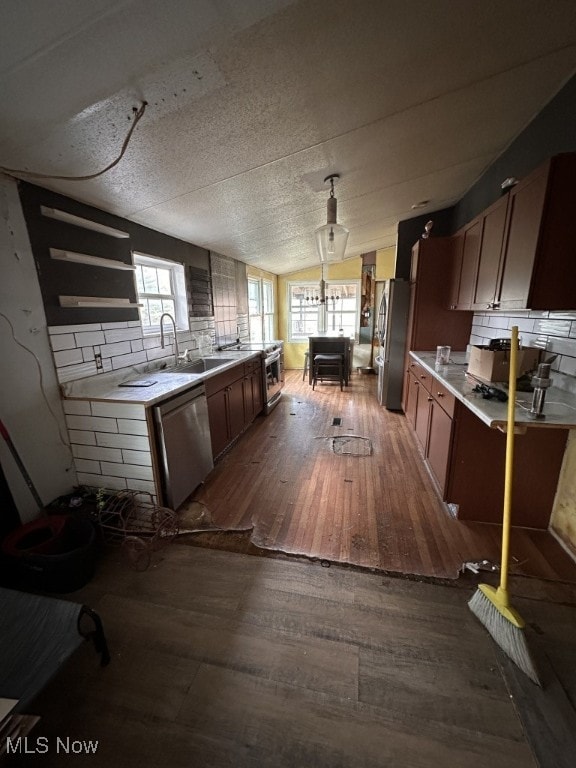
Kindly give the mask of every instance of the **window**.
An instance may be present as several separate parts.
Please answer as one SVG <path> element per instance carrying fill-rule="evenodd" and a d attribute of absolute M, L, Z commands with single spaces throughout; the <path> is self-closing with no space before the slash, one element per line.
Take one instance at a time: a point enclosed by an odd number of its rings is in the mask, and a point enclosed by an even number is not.
<path fill-rule="evenodd" d="M 185 330 L 189 329 L 188 312 L 184 268 L 181 264 L 145 254 L 134 252 L 135 275 L 138 300 L 142 305 L 140 309 L 141 320 L 144 333 L 153 333 L 159 331 L 161 315 L 167 311 L 175 320 L 178 330 Z"/>
<path fill-rule="evenodd" d="M 318 284 L 294 282 L 288 284 L 289 298 L 289 337 L 291 341 L 306 341 L 308 337 L 316 333 L 329 332 L 339 333 L 341 329 L 344 335 L 354 337 L 359 324 L 359 281 L 344 283 L 333 281 L 325 281 L 325 303 L 320 303 L 320 288 Z"/>
<path fill-rule="evenodd" d="M 248 277 L 248 284 L 249 321 L 250 331 L 250 340 L 254 342 L 268 341 L 274 339 L 274 293 L 272 281 L 264 279 Z"/>

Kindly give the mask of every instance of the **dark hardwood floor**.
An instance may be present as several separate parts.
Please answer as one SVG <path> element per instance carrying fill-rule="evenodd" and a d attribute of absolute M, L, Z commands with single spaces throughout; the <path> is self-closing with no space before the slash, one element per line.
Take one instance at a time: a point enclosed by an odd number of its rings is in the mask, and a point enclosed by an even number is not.
<path fill-rule="evenodd" d="M 354 374 L 343 393 L 336 384 L 319 385 L 315 391 L 302 378 L 302 371 L 288 371 L 282 400 L 269 417 L 260 417 L 220 462 L 194 498 L 205 504 L 215 526 L 230 531 L 251 531 L 250 542 L 260 548 L 390 572 L 445 579 L 456 579 L 464 562 L 483 560 L 499 563 L 501 531 L 500 526 L 455 520 L 438 497 L 404 416 L 379 407 L 375 396 L 376 376 Z M 576 564 L 548 532 L 514 527 L 511 539 L 511 574 L 576 584 Z M 333 451 L 332 438 L 350 435 L 370 438 L 373 448 L 372 455 L 342 455 Z M 217 534 L 197 534 L 195 544 L 226 547 Z M 364 453 L 365 441 L 344 443 L 343 451 Z M 246 549 L 246 538 L 236 537 L 228 547 Z M 340 426 L 333 426 L 334 419 L 341 419 Z"/>
<path fill-rule="evenodd" d="M 317 563 L 263 558 L 180 545 L 178 541 L 158 552 L 153 567 L 142 573 L 132 571 L 119 550 L 110 550 L 100 562 L 96 578 L 72 598 L 89 604 L 101 613 L 113 658 L 109 666 L 101 669 L 93 649 L 85 644 L 34 703 L 33 712 L 42 718 L 28 741 L 29 749 L 39 742 L 49 748 L 43 755 L 11 755 L 7 766 L 99 766 L 151 768 L 309 768 L 429 768 L 434 765 L 458 768 L 536 768 L 529 732 L 524 731 L 500 669 L 495 643 L 466 606 L 469 590 L 404 580 L 348 568 L 323 568 Z M 562 637 L 566 650 L 574 647 L 574 608 L 556 607 L 545 616 L 558 635 L 572 618 L 572 629 Z M 95 754 L 66 754 L 57 750 L 58 739 L 99 742 Z M 560 766 L 566 743 L 556 743 L 549 755 Z"/>
<path fill-rule="evenodd" d="M 290 373 L 283 401 L 270 417 L 260 419 L 219 465 L 200 494 L 218 523 L 233 530 L 181 535 L 155 552 L 149 570 L 133 571 L 121 549 L 105 550 L 92 582 L 69 597 L 100 612 L 113 660 L 102 669 L 92 648 L 86 643 L 35 701 L 30 711 L 41 719 L 27 741 L 27 749 L 46 748 L 41 754 L 11 754 L 5 762 L 11 768 L 84 766 L 114 768 L 410 768 L 571 768 L 576 748 L 576 671 L 576 585 L 570 582 L 571 573 L 546 533 L 514 532 L 515 569 L 543 578 L 512 577 L 514 604 L 526 621 L 529 645 L 543 663 L 545 687 L 542 691 L 511 664 L 467 606 L 479 578 L 468 573 L 455 580 L 462 559 L 499 556 L 499 529 L 495 526 L 473 526 L 455 521 L 439 503 L 401 416 L 374 406 L 373 378 L 355 376 L 348 392 L 326 387 L 313 392 Z M 375 451 L 369 456 L 335 456 L 328 438 L 337 433 L 370 436 Z M 97 743 L 94 753 L 68 754 L 58 746 L 68 740 Z M 241 547 L 260 556 L 212 549 Z M 334 417 L 342 418 L 341 428 L 331 426 Z M 435 576 L 429 583 L 417 573 Z M 337 562 L 365 567 L 340 567 Z"/>

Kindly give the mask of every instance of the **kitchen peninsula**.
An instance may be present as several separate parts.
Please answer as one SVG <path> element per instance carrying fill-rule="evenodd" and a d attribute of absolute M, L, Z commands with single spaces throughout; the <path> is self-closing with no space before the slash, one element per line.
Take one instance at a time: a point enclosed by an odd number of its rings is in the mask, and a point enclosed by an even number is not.
<path fill-rule="evenodd" d="M 410 352 L 407 375 L 406 415 L 429 471 L 442 498 L 459 519 L 497 523 L 501 522 L 504 479 L 506 403 L 482 398 L 481 394 L 473 391 L 477 382 L 466 375 L 467 365 L 464 353 L 452 353 L 450 365 L 435 367 L 435 352 Z M 516 420 L 518 435 L 515 445 L 515 464 L 513 494 L 513 525 L 547 529 L 569 429 L 576 426 L 576 396 L 554 385 L 547 392 L 546 418 L 535 422 L 528 415 L 531 399 L 531 393 L 517 393 Z"/>

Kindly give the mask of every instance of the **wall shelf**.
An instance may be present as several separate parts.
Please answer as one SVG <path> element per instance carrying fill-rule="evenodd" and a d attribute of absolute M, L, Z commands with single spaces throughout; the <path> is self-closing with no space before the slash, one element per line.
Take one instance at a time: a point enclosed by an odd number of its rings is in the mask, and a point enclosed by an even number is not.
<path fill-rule="evenodd" d="M 40 205 L 42 215 L 46 217 L 56 219 L 86 229 L 98 232 L 117 238 L 125 239 L 130 237 L 129 233 L 80 217 L 58 209 Z"/>
<path fill-rule="evenodd" d="M 142 306 L 142 304 L 132 302 L 128 299 L 124 298 L 100 297 L 80 296 L 66 296 L 60 295 L 59 302 L 61 307 L 72 308 L 102 308 L 125 309 L 130 309 Z"/>
<path fill-rule="evenodd" d="M 111 269 L 131 271 L 135 271 L 135 266 L 116 260 L 109 259 L 86 254 L 79 253 L 52 248 L 50 248 L 50 255 L 52 259 L 81 263 Z"/>

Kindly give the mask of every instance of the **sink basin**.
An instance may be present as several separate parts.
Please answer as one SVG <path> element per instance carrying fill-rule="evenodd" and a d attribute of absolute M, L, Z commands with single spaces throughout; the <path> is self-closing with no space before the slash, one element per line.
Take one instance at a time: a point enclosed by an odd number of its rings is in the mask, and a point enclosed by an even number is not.
<path fill-rule="evenodd" d="M 185 373 L 203 373 L 236 361 L 234 359 L 216 358 L 201 358 L 191 362 L 163 369 L 157 372 L 166 373 L 176 373 L 180 372 Z"/>

